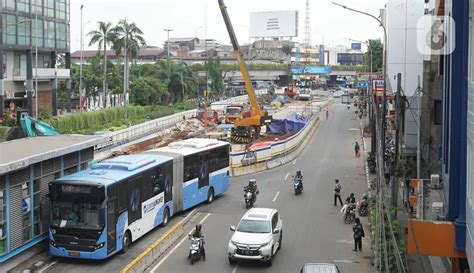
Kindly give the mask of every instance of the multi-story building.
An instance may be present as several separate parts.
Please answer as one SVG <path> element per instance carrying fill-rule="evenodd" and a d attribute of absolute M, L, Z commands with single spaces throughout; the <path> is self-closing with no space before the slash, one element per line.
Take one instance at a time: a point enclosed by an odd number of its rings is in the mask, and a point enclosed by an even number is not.
<path fill-rule="evenodd" d="M 441 101 L 442 113 L 440 122 L 441 126 L 440 166 L 439 170 L 431 169 L 440 174 L 440 179 L 431 179 L 430 183 L 423 183 L 423 187 L 418 187 L 418 197 L 415 202 L 419 202 L 417 218 L 410 221 L 409 228 L 408 253 L 414 255 L 429 256 L 431 262 L 441 259 L 446 259 L 447 263 L 439 262 L 435 263 L 448 265 L 447 272 L 469 272 L 469 265 L 474 266 L 474 178 L 474 162 L 472 154 L 474 141 L 474 88 L 473 57 L 474 49 L 472 43 L 472 23 L 470 18 L 474 15 L 473 7 L 474 1 L 434 0 L 429 2 L 430 7 L 426 9 L 426 15 L 443 16 L 450 16 L 456 24 L 452 25 L 449 19 L 443 19 L 447 26 L 444 30 L 442 35 L 448 40 L 455 36 L 454 44 L 447 42 L 439 54 L 432 50 L 429 55 L 429 65 L 427 65 L 425 55 L 425 74 L 431 78 L 424 81 L 427 85 L 423 87 L 423 99 L 425 103 L 433 100 L 434 104 L 422 106 L 422 116 L 439 115 L 437 103 L 439 94 L 436 89 L 441 88 Z M 430 119 L 421 119 L 427 128 L 432 125 Z M 425 136 L 436 132 L 425 130 Z M 437 34 L 428 32 L 429 36 Z"/>
<path fill-rule="evenodd" d="M 291 64 L 296 65 L 316 65 L 314 64 L 323 65 L 324 63 L 324 46 L 320 46 L 312 48 L 308 48 L 302 47 L 298 45 L 298 46 L 293 47 L 291 53 Z"/>
<path fill-rule="evenodd" d="M 195 37 L 188 37 L 186 38 L 170 38 L 169 41 L 165 41 L 164 48 L 166 50 L 170 49 L 169 50 L 173 55 L 179 58 L 187 57 L 189 52 L 195 50 L 197 45 L 199 44 L 199 38 Z"/>
<path fill-rule="evenodd" d="M 50 105 L 54 116 L 57 114 L 57 108 L 56 97 L 58 80 L 65 80 L 70 95 L 70 57 L 69 53 L 70 43 L 69 11 L 70 7 L 70 0 L 2 0 L 0 14 L 0 26 L 3 35 L 0 36 L 0 61 L 3 65 L 3 71 L 0 75 L 0 114 L 3 114 L 4 109 L 15 105 L 29 110 L 31 115 L 36 112 L 35 107 Z M 65 69 L 58 69 L 56 65 L 61 58 L 65 64 Z M 36 85 L 38 89 L 35 93 Z"/>
<path fill-rule="evenodd" d="M 140 64 L 151 64 L 155 63 L 159 60 L 167 58 L 167 52 L 162 49 L 158 47 L 152 47 L 148 46 L 139 49 L 137 56 L 132 59 L 133 63 Z M 104 54 L 103 50 L 83 50 L 82 53 L 82 64 L 89 64 L 92 58 L 99 56 L 102 58 Z M 123 62 L 123 56 L 119 54 L 119 55 L 113 50 L 107 50 L 106 53 L 108 60 L 114 63 L 118 62 Z M 81 60 L 81 51 L 76 51 L 71 54 L 71 62 L 75 64 L 80 64 Z"/>

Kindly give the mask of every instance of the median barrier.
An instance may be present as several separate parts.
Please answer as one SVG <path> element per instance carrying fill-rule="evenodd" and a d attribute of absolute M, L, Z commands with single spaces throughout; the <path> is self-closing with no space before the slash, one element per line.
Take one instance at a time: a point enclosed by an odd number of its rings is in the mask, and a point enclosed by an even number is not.
<path fill-rule="evenodd" d="M 184 227 L 186 223 L 188 223 L 197 212 L 197 210 L 193 210 L 182 220 L 176 224 L 156 241 L 121 270 L 120 273 L 140 273 L 144 272 L 167 250 L 184 234 Z"/>
<path fill-rule="evenodd" d="M 245 175 L 259 172 L 277 167 L 287 163 L 297 157 L 318 126 L 320 121 L 318 116 L 314 116 L 311 121 L 306 124 L 304 128 L 294 135 L 284 140 L 273 142 L 271 144 L 256 149 L 250 153 L 250 156 L 254 158 L 255 163 L 250 165 L 246 165 L 242 163 L 244 158 L 248 158 L 249 154 L 248 151 L 230 152 L 230 172 L 232 177 Z"/>

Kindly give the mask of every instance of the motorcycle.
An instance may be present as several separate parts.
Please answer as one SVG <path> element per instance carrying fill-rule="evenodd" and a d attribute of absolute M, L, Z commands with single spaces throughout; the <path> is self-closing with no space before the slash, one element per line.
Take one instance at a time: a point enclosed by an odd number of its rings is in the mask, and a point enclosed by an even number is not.
<path fill-rule="evenodd" d="M 354 204 L 346 204 L 347 207 L 345 208 L 344 213 L 344 223 L 349 224 L 353 223 L 354 222 L 356 217 L 355 212 L 356 205 Z"/>
<path fill-rule="evenodd" d="M 368 200 L 363 198 L 357 203 L 358 212 L 360 216 L 364 217 L 368 215 L 369 213 L 369 207 Z"/>
<path fill-rule="evenodd" d="M 202 249 L 201 247 L 203 242 L 203 238 L 196 238 L 192 236 L 189 234 L 188 236 L 191 241 L 191 245 L 189 251 L 189 257 L 191 264 L 195 264 L 193 263 L 197 261 L 202 257 Z"/>
<path fill-rule="evenodd" d="M 303 186 L 301 182 L 302 182 L 302 177 L 294 177 L 294 187 L 295 195 L 297 195 L 301 194 L 303 190 Z"/>
<path fill-rule="evenodd" d="M 252 207 L 256 200 L 256 193 L 255 195 L 250 191 L 245 191 L 244 193 L 244 197 L 246 205 L 246 208 L 248 208 Z"/>

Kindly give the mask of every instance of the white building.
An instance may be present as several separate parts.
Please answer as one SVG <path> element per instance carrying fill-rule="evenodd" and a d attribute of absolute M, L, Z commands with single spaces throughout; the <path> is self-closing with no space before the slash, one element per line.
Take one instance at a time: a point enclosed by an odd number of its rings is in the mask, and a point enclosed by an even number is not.
<path fill-rule="evenodd" d="M 424 1 L 402 0 L 388 0 L 386 7 L 382 12 L 382 20 L 385 24 L 387 31 L 388 38 L 387 45 L 387 77 L 388 79 L 387 90 L 395 92 L 397 87 L 396 75 L 400 72 L 402 76 L 401 87 L 410 103 L 405 116 L 405 128 L 404 143 L 406 155 L 415 155 L 417 143 L 417 134 L 418 130 L 416 118 L 418 119 L 417 99 L 419 92 L 416 92 L 419 81 L 422 88 L 423 78 L 423 54 L 417 50 L 417 21 L 424 16 Z"/>

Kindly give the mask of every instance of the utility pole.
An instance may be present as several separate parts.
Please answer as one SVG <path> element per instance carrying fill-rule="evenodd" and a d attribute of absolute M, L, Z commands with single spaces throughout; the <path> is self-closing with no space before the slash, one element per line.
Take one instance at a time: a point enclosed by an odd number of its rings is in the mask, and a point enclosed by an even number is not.
<path fill-rule="evenodd" d="M 128 126 L 128 117 L 127 100 L 127 96 L 128 78 L 127 80 L 128 72 L 127 70 L 128 66 L 127 54 L 128 48 L 128 36 L 127 29 L 125 29 L 124 46 L 124 75 L 123 92 L 123 96 L 125 112 L 125 122 Z M 124 22 L 126 25 L 126 19 L 125 17 Z"/>
<path fill-rule="evenodd" d="M 163 31 L 167 32 L 167 57 L 169 60 L 170 56 L 170 43 L 169 38 L 170 32 L 174 30 L 175 29 L 163 29 Z"/>
<path fill-rule="evenodd" d="M 421 92 L 421 80 L 419 75 L 418 74 L 418 79 L 417 92 L 419 93 L 417 107 L 418 105 L 418 122 L 417 120 L 418 125 L 417 146 L 417 178 L 420 179 L 422 178 L 421 171 L 421 110 L 422 102 L 421 104 L 422 96 L 423 92 Z"/>
<path fill-rule="evenodd" d="M 400 137 L 401 117 L 400 105 L 401 93 L 401 80 L 402 76 L 400 72 L 397 75 L 397 91 L 395 97 L 396 119 L 396 125 L 395 146 L 395 150 L 394 161 L 392 166 L 392 170 L 396 170 L 399 160 Z M 398 205 L 398 176 L 394 175 L 396 176 L 392 176 L 392 183 L 391 187 L 392 193 L 392 207 L 397 209 Z M 395 214 L 397 213 L 395 209 Z"/>
<path fill-rule="evenodd" d="M 83 93 L 82 95 L 83 89 L 83 81 L 82 77 L 83 73 L 83 6 L 85 5 L 81 5 L 80 10 L 80 22 L 81 26 L 80 31 L 80 70 L 79 89 L 79 105 L 81 113 L 83 110 L 82 103 Z"/>
<path fill-rule="evenodd" d="M 37 25 L 38 21 L 38 12 L 37 10 L 38 6 L 35 6 L 35 117 L 38 118 L 38 99 L 39 95 L 38 84 L 38 29 Z M 81 15 L 82 13 L 82 7 L 81 9 Z M 81 17 L 82 19 L 82 14 Z"/>

